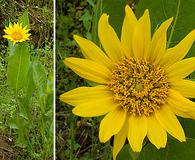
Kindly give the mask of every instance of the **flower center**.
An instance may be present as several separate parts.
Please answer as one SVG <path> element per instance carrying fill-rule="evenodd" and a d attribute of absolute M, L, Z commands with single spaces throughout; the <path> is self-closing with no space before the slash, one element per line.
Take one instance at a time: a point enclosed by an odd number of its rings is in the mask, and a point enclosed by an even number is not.
<path fill-rule="evenodd" d="M 168 94 L 169 85 L 167 81 L 167 77 L 165 75 L 165 71 L 159 66 L 151 64 L 145 61 L 138 62 L 133 59 L 127 59 L 127 58 L 122 60 L 117 64 L 115 66 L 112 70 L 110 83 L 108 85 L 109 89 L 114 92 L 114 100 L 118 102 L 124 110 L 135 116 L 139 116 L 143 115 L 148 116 L 152 114 L 156 110 L 160 108 L 166 101 Z"/>
<path fill-rule="evenodd" d="M 15 40 L 20 40 L 24 37 L 23 36 L 20 32 L 16 32 L 12 33 L 12 38 Z"/>

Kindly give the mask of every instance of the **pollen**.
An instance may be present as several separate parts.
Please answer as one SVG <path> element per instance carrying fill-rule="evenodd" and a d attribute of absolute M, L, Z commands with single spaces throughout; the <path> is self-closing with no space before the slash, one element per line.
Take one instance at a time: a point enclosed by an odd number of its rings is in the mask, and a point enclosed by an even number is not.
<path fill-rule="evenodd" d="M 23 35 L 19 32 L 16 32 L 12 33 L 12 36 L 14 40 L 19 40 L 23 38 Z"/>
<path fill-rule="evenodd" d="M 123 59 L 113 67 L 111 75 L 111 79 L 108 85 L 110 89 L 114 94 L 114 100 L 118 102 L 123 109 L 129 113 L 135 116 L 143 116 L 141 115 L 149 116 L 156 110 L 160 109 L 165 102 L 168 95 L 169 84 L 168 84 L 166 75 L 164 70 L 159 66 L 151 64 L 145 61 L 137 61 L 133 59 L 128 59 Z"/>

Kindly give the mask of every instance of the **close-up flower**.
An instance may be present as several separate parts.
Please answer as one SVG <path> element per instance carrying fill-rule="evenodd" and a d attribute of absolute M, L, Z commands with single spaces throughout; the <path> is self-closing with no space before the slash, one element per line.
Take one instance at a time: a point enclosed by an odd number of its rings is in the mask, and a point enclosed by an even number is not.
<path fill-rule="evenodd" d="M 9 26 L 4 29 L 5 35 L 3 37 L 11 41 L 15 44 L 18 42 L 22 42 L 28 40 L 29 40 L 29 35 L 30 37 L 29 30 L 31 29 L 27 29 L 27 26 L 23 27 L 22 24 L 23 23 L 14 23 L 13 26 L 10 22 Z"/>
<path fill-rule="evenodd" d="M 107 14 L 102 14 L 98 24 L 98 36 L 104 51 L 91 41 L 76 35 L 73 37 L 81 48 L 84 58 L 77 58 L 73 57 L 65 58 L 64 64 L 70 68 L 81 77 L 89 81 L 95 82 L 98 85 L 90 87 L 79 87 L 61 95 L 60 100 L 70 105 L 74 106 L 72 112 L 76 115 L 83 117 L 93 117 L 105 115 L 100 124 L 99 131 L 99 140 L 104 143 L 114 136 L 113 157 L 115 159 L 125 143 L 127 138 L 133 152 L 141 152 L 142 146 L 145 137 L 158 149 L 166 147 L 167 139 L 167 133 L 181 142 L 187 141 L 186 140 L 184 131 L 176 116 L 187 118 L 195 119 L 195 102 L 191 101 L 190 98 L 195 98 L 195 82 L 186 78 L 195 70 L 195 57 L 184 59 L 191 47 L 195 39 L 195 30 L 191 31 L 187 36 L 176 45 L 168 49 L 167 40 L 167 30 L 172 25 L 173 18 L 169 18 L 158 27 L 152 36 L 149 11 L 145 10 L 144 14 L 138 19 L 136 17 L 130 7 L 126 5 L 125 12 L 125 17 L 123 23 L 120 40 L 114 30 L 109 23 Z M 6 29 L 6 33 L 12 35 L 11 29 Z"/>

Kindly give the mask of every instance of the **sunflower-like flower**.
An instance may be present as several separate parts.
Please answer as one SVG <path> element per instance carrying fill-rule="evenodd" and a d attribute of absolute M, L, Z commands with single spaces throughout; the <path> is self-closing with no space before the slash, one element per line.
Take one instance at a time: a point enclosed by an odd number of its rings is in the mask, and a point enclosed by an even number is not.
<path fill-rule="evenodd" d="M 5 38 L 13 42 L 14 44 L 18 42 L 22 42 L 28 40 L 29 40 L 29 38 L 30 34 L 28 33 L 30 29 L 27 29 L 27 26 L 23 27 L 22 24 L 23 23 L 14 23 L 13 26 L 10 22 L 9 27 L 6 27 L 4 30 L 4 32 L 7 34 L 3 36 Z"/>
<path fill-rule="evenodd" d="M 183 59 L 191 47 L 195 39 L 195 29 L 190 33 L 180 42 L 175 46 L 171 48 L 166 48 L 167 36 L 167 31 L 172 22 L 173 18 L 168 19 L 160 25 L 151 38 L 151 28 L 149 12 L 147 9 L 141 18 L 137 19 L 129 6 L 126 6 L 125 11 L 126 14 L 124 19 L 120 41 L 114 30 L 109 24 L 107 14 L 103 14 L 99 20 L 98 29 L 99 38 L 105 52 L 104 52 L 91 41 L 75 35 L 74 38 L 80 47 L 85 59 L 71 57 L 64 60 L 65 65 L 71 68 L 78 75 L 90 81 L 96 82 L 99 85 L 92 87 L 80 87 L 72 90 L 61 95 L 60 99 L 66 103 L 75 106 L 73 113 L 82 117 L 91 117 L 105 115 L 100 124 L 99 133 L 99 138 L 101 142 L 106 142 L 114 135 L 113 156 L 114 160 L 125 143 L 127 138 L 134 152 L 141 152 L 143 140 L 147 137 L 152 144 L 158 148 L 165 148 L 167 141 L 167 133 L 182 142 L 186 140 L 183 129 L 176 116 L 195 119 L 195 103 L 188 98 L 195 98 L 195 82 L 185 79 L 187 76 L 195 70 L 195 57 L 191 58 Z"/>

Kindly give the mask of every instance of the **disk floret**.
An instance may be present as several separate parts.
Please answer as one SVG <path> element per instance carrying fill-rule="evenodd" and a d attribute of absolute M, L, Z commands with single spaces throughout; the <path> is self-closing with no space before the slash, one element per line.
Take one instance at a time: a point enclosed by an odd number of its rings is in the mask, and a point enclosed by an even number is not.
<path fill-rule="evenodd" d="M 135 59 L 125 58 L 115 65 L 112 70 L 110 83 L 108 85 L 110 90 L 114 92 L 114 100 L 120 103 L 122 108 L 135 116 L 139 116 L 143 115 L 148 116 L 152 114 L 156 110 L 160 108 L 166 101 L 168 94 L 169 85 L 167 81 L 167 77 L 165 76 L 165 72 L 160 66 L 151 64 L 145 61 L 136 61 Z"/>

